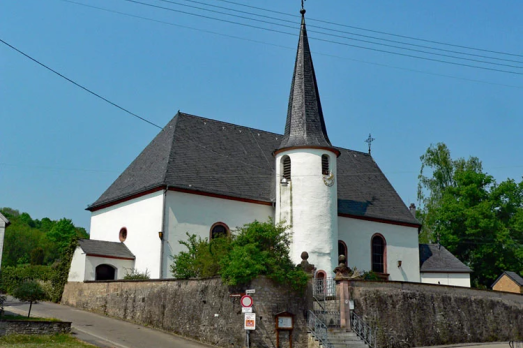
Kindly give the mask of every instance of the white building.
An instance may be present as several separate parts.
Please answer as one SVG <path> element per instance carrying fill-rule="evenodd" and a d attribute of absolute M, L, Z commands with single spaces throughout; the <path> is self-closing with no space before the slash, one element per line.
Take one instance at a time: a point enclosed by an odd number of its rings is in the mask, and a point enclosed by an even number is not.
<path fill-rule="evenodd" d="M 3 253 L 3 248 L 5 233 L 6 228 L 9 226 L 10 222 L 4 215 L 0 213 L 0 270 L 1 268 L 1 264 Z"/>
<path fill-rule="evenodd" d="M 170 278 L 169 266 L 172 256 L 185 249 L 177 242 L 186 239 L 186 232 L 208 238 L 225 233 L 229 234 L 237 227 L 256 220 L 265 222 L 270 216 L 275 222 L 284 221 L 291 226 L 292 238 L 291 255 L 294 263 L 301 263 L 300 253 L 309 252 L 309 262 L 315 264 L 320 275 L 331 277 L 340 253 L 346 255 L 349 267 L 356 267 L 360 270 L 373 270 L 389 280 L 420 282 L 420 263 L 418 241 L 419 224 L 369 154 L 333 146 L 327 135 L 304 19 L 301 28 L 284 135 L 276 134 L 179 112 L 89 209 L 92 213 L 90 237 L 97 240 L 124 243 L 136 257 L 135 266 L 138 271 L 148 270 L 153 278 Z"/>
<path fill-rule="evenodd" d="M 444 247 L 436 244 L 420 244 L 421 282 L 425 283 L 457 286 L 466 287 L 470 287 L 470 275 L 473 271 L 461 262 Z"/>

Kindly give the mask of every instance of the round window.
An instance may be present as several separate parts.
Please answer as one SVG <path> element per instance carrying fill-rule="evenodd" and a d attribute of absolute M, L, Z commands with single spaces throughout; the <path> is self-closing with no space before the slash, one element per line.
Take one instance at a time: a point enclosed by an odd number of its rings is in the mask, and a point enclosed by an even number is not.
<path fill-rule="evenodd" d="M 127 236 L 127 229 L 124 227 L 123 229 L 122 227 L 119 233 L 119 239 L 122 243 L 123 242 L 126 240 Z"/>

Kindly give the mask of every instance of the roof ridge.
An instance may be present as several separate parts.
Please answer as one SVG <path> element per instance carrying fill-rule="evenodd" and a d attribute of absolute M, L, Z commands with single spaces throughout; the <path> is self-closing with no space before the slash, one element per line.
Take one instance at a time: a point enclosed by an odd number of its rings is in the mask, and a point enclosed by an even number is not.
<path fill-rule="evenodd" d="M 171 163 L 172 159 L 174 156 L 173 150 L 176 137 L 176 126 L 179 120 L 182 113 L 179 110 L 176 115 L 173 118 L 162 130 L 162 131 L 168 126 L 172 123 L 174 124 L 170 125 L 174 128 L 173 131 L 173 135 L 170 144 L 168 154 L 167 163 L 165 168 L 165 172 L 163 174 L 162 184 L 166 186 L 167 186 L 166 182 L 169 165 Z"/>
<path fill-rule="evenodd" d="M 247 126 L 235 124 L 230 122 L 223 121 L 209 118 L 197 115 L 185 113 L 179 111 L 180 116 L 185 116 L 197 118 L 208 121 L 219 123 L 226 124 L 231 126 L 244 128 L 255 131 L 259 131 L 279 136 L 285 136 L 282 134 L 264 130 Z"/>

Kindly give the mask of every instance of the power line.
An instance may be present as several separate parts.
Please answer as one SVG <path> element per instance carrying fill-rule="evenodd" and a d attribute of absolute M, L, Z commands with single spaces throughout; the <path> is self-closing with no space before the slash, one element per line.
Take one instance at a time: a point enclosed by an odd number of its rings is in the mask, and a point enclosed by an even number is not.
<path fill-rule="evenodd" d="M 518 57 L 523 57 L 523 55 L 504 52 L 473 47 L 442 42 L 441 41 L 429 40 L 416 37 L 409 36 L 396 34 L 382 31 L 375 30 L 354 26 L 347 25 L 329 21 L 322 20 L 310 17 L 308 17 L 308 20 L 315 21 L 322 23 L 328 24 L 360 30 L 392 36 L 413 40 L 436 44 L 466 49 L 485 52 Z M 255 9 L 278 14 L 292 17 L 296 18 L 297 16 L 288 13 L 266 9 L 264 8 L 248 5 L 243 4 L 228 0 L 215 0 L 222 2 Z"/>
<path fill-rule="evenodd" d="M 324 27 L 311 24 L 307 24 L 308 28 L 316 28 L 329 31 L 356 36 L 389 42 L 416 47 L 445 52 L 482 58 L 523 64 L 523 61 L 488 56 L 451 50 L 440 48 L 394 40 L 367 35 Z M 234 9 L 226 7 L 209 4 L 195 0 L 182 0 L 182 1 L 200 4 L 211 7 L 218 8 L 240 13 L 252 15 L 258 17 L 266 18 L 292 24 L 296 24 L 296 21 L 282 19 L 270 16 L 267 16 L 251 12 Z M 224 14 L 231 16 L 235 16 L 231 14 L 205 9 L 199 7 L 186 5 L 170 0 L 157 0 L 160 1 L 175 4 L 181 6 L 191 7 L 217 13 Z M 363 40 L 360 40 L 344 36 L 329 34 L 313 30 L 308 31 L 336 37 L 341 37 L 350 40 L 360 41 L 378 45 L 382 44 Z M 240 16 L 236 16 L 240 18 L 259 21 L 259 19 L 253 19 Z M 271 22 L 262 21 L 262 22 L 276 25 L 285 26 L 283 25 Z M 522 66 L 502 65 L 503 66 L 507 66 L 517 68 L 523 68 Z M 406 49 L 408 48 L 393 46 L 389 46 L 401 49 Z M 467 58 L 453 57 L 457 59 L 465 59 Z M 430 52 L 424 52 L 430 54 L 437 54 Z M 496 64 L 489 62 L 484 62 L 488 64 Z"/>
<path fill-rule="evenodd" d="M 106 102 L 127 113 L 147 123 L 160 129 L 162 129 L 162 127 L 128 110 L 98 94 L 78 83 L 60 73 L 18 49 L 0 38 L 0 42 L 41 66 L 57 75 L 78 87 L 89 93 Z"/>
<path fill-rule="evenodd" d="M 188 29 L 234 39 L 267 45 L 291 50 L 295 50 L 296 48 L 248 38 L 226 34 L 214 31 L 182 25 L 174 23 L 136 15 L 109 9 L 81 3 L 69 0 L 60 0 L 65 2 L 82 6 L 107 12 L 157 23 L 177 27 Z M 523 89 L 523 86 L 511 85 L 491 82 L 443 74 L 407 68 L 386 64 L 361 60 L 330 54 L 319 52 L 314 53 L 318 55 L 351 61 L 366 64 L 401 70 L 417 73 L 448 78 L 465 81 L 484 84 L 493 85 L 512 88 Z"/>
<path fill-rule="evenodd" d="M 410 54 L 396 52 L 380 49 L 356 45 L 309 36 L 310 39 L 351 47 L 378 52 L 390 54 L 417 59 L 453 65 L 485 70 L 517 75 L 523 75 L 523 73 L 520 73 L 512 71 L 478 66 L 464 63 L 452 62 L 440 59 L 424 57 Z M 166 7 L 145 3 L 134 0 L 122 0 L 128 2 L 165 10 L 213 20 L 257 29 L 267 31 L 288 35 L 295 36 L 295 34 L 273 29 L 266 28 L 252 25 L 204 15 L 189 12 Z M 426 52 L 429 54 L 435 54 L 433 53 Z M 456 58 L 459 59 L 466 59 L 464 58 Z M 496 63 L 490 63 L 494 64 L 500 65 Z"/>

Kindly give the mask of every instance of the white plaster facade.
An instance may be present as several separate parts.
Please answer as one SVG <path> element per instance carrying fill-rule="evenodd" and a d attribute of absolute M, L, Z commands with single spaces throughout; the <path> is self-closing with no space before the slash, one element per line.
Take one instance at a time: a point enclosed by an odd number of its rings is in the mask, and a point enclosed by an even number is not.
<path fill-rule="evenodd" d="M 140 272 L 148 271 L 152 279 L 160 277 L 160 258 L 161 242 L 158 233 L 163 230 L 162 221 L 163 221 L 164 191 L 160 190 L 147 195 L 116 204 L 109 207 L 92 212 L 91 220 L 90 239 L 116 242 L 120 242 L 119 237 L 119 233 L 122 228 L 127 228 L 127 237 L 124 243 L 133 252 L 136 257 L 136 261 L 135 268 Z"/>
<path fill-rule="evenodd" d="M 337 172 L 336 156 L 333 152 L 323 149 L 298 148 L 281 152 L 276 155 L 276 202 L 275 222 L 284 222 L 289 225 L 292 238 L 290 254 L 293 261 L 297 264 L 301 262 L 301 254 L 304 250 L 309 253 L 310 260 L 318 269 L 327 271 L 328 275 L 337 265 L 337 235 L 338 227 L 337 186 L 335 181 Z M 283 186 L 281 182 L 283 176 L 283 160 L 285 156 L 289 156 L 291 163 L 291 179 Z M 322 155 L 329 156 L 329 170 L 332 175 L 322 175 Z"/>
<path fill-rule="evenodd" d="M 339 229 L 338 236 L 347 246 L 347 263 L 350 268 L 356 267 L 358 270 L 371 271 L 371 243 L 372 237 L 376 234 L 382 235 L 386 243 L 386 252 L 385 273 L 389 273 L 389 280 L 400 281 L 420 282 L 420 264 L 419 255 L 418 232 L 417 228 L 378 222 L 357 219 L 344 217 L 338 217 L 338 223 Z M 398 268 L 398 261 L 401 261 L 401 266 Z"/>
<path fill-rule="evenodd" d="M 1 268 L 1 264 L 3 252 L 3 246 L 4 242 L 5 232 L 6 229 L 9 224 L 9 220 L 6 218 L 0 213 L 0 270 Z"/>
<path fill-rule="evenodd" d="M 88 255 L 84 252 L 79 245 L 74 252 L 70 268 L 68 279 L 69 282 L 82 282 L 86 280 L 96 280 L 96 267 L 100 265 L 109 265 L 115 269 L 115 279 L 122 279 L 135 268 L 135 260 L 119 259 L 115 258 L 103 257 Z"/>
<path fill-rule="evenodd" d="M 432 284 L 447 285 L 465 287 L 470 287 L 470 273 L 441 273 L 425 272 L 421 272 L 421 282 L 424 283 Z"/>

